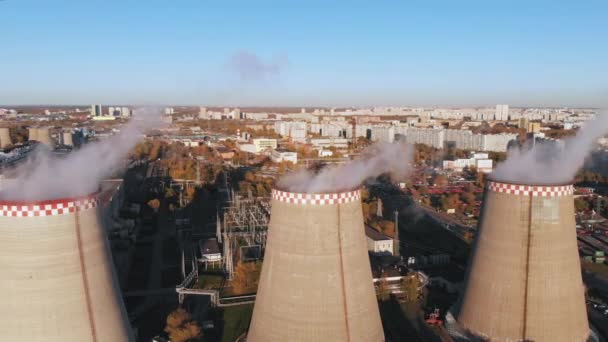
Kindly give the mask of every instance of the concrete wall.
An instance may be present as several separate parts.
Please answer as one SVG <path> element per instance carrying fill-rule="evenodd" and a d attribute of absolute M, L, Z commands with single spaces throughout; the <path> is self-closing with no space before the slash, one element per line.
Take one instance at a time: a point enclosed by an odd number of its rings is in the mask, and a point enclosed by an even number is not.
<path fill-rule="evenodd" d="M 38 211 L 39 217 L 11 217 L 9 212 L 26 211 L 0 202 L 0 266 L 2 270 L 0 281 L 0 316 L 0 336 L 7 341 L 57 342 L 74 341 L 132 341 L 126 313 L 119 292 L 106 237 L 97 217 L 97 207 L 84 207 L 73 213 L 64 213 L 62 208 L 50 212 Z M 59 202 L 63 206 L 79 206 L 73 201 Z M 46 202 L 50 206 L 58 207 L 58 202 Z M 29 207 L 31 213 L 36 207 Z"/>
<path fill-rule="evenodd" d="M 258 291 L 248 338 L 251 342 L 292 341 L 359 341 L 364 342 L 384 341 L 384 337 L 369 264 L 359 191 L 349 192 L 353 195 L 340 203 L 336 201 L 326 201 L 322 204 L 312 204 L 309 200 L 316 195 L 300 194 L 303 199 L 291 201 L 273 190 L 272 212 L 266 251 Z"/>
<path fill-rule="evenodd" d="M 580 265 L 576 241 L 572 186 L 548 187 L 537 187 L 488 182 L 479 230 L 471 259 L 458 319 L 459 324 L 474 334 L 486 337 L 493 341 L 586 341 L 589 333 Z"/>

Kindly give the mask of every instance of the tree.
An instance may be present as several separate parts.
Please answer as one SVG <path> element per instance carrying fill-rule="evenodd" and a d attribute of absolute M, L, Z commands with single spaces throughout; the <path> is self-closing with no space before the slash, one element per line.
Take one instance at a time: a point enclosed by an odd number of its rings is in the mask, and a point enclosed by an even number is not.
<path fill-rule="evenodd" d="M 574 205 L 577 211 L 589 210 L 589 203 L 586 201 L 580 198 L 575 198 L 574 201 Z"/>
<path fill-rule="evenodd" d="M 469 231 L 465 231 L 463 234 L 463 239 L 469 244 L 473 243 L 474 235 L 473 233 Z"/>
<path fill-rule="evenodd" d="M 233 290 L 237 293 L 244 293 L 247 289 L 253 285 L 249 275 L 256 269 L 256 264 L 252 262 L 245 262 L 239 261 L 236 266 L 234 270 L 234 276 L 232 282 Z"/>
<path fill-rule="evenodd" d="M 455 209 L 458 205 L 458 195 L 456 194 L 450 194 L 448 195 L 443 195 L 440 200 L 440 204 L 442 209 L 447 211 L 449 209 Z"/>
<path fill-rule="evenodd" d="M 379 223 L 380 230 L 381 229 L 384 234 L 390 237 L 394 237 L 395 235 L 395 225 L 393 221 L 385 220 L 384 220 Z"/>
<path fill-rule="evenodd" d="M 468 205 L 472 205 L 475 203 L 476 197 L 474 193 L 470 192 L 463 192 L 460 196 L 460 200 L 467 204 Z"/>
<path fill-rule="evenodd" d="M 202 335 L 201 329 L 197 322 L 193 320 L 191 314 L 184 309 L 179 307 L 168 315 L 164 331 L 168 334 L 171 341 L 174 342 L 185 342 L 200 338 Z"/>
<path fill-rule="evenodd" d="M 416 273 L 414 272 L 410 272 L 402 279 L 401 284 L 401 288 L 405 301 L 409 302 L 416 301 L 419 295 L 419 290 L 421 283 Z"/>
<path fill-rule="evenodd" d="M 154 209 L 155 212 L 158 211 L 158 210 L 160 206 L 160 201 L 157 199 L 153 199 L 149 201 L 148 200 L 147 204 L 150 208 Z"/>
<path fill-rule="evenodd" d="M 390 296 L 390 290 L 388 289 L 388 285 L 386 279 L 387 274 L 383 271 L 380 278 L 381 278 L 378 284 L 377 296 L 380 301 L 387 301 Z"/>
<path fill-rule="evenodd" d="M 437 174 L 433 180 L 434 185 L 440 187 L 444 187 L 448 185 L 448 180 L 446 176 L 441 174 Z"/>

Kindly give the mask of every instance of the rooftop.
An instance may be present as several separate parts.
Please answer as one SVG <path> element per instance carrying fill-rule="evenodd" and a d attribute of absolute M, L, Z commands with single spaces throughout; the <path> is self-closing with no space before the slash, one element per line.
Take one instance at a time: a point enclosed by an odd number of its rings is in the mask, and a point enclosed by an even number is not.
<path fill-rule="evenodd" d="M 367 225 L 366 224 L 365 229 L 366 236 L 375 241 L 379 241 L 392 240 L 392 238 L 382 233 Z"/>
<path fill-rule="evenodd" d="M 220 254 L 220 250 L 219 245 L 216 238 L 211 238 L 209 239 L 199 240 L 199 245 L 201 252 L 202 255 L 216 254 Z"/>

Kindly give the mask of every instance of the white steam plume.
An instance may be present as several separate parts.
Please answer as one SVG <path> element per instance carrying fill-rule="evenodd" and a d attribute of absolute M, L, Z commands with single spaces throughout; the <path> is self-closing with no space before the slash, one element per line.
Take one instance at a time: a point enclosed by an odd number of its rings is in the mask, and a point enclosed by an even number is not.
<path fill-rule="evenodd" d="M 160 111 L 155 109 L 138 109 L 129 123 L 122 127 L 118 133 L 104 140 L 87 144 L 80 149 L 60 158 L 47 149 L 38 147 L 28 161 L 18 166 L 15 171 L 17 178 L 9 181 L 0 193 L 0 197 L 4 200 L 22 200 L 26 201 L 76 197 L 89 194 L 98 190 L 100 181 L 112 173 L 121 163 L 138 141 L 145 131 L 161 125 Z"/>
<path fill-rule="evenodd" d="M 278 183 L 278 188 L 291 192 L 306 193 L 323 193 L 345 191 L 354 189 L 370 178 L 374 178 L 386 173 L 396 180 L 403 180 L 410 172 L 413 153 L 411 146 L 404 143 L 377 143 L 363 151 L 362 155 L 357 159 L 341 165 L 327 167 L 316 173 L 310 170 L 300 170 L 287 175 L 281 178 Z"/>
<path fill-rule="evenodd" d="M 592 150 L 597 140 L 608 132 L 608 113 L 604 111 L 598 113 L 594 119 L 587 122 L 574 137 L 565 139 L 565 148 L 558 148 L 552 144 L 537 144 L 532 148 L 528 150 L 511 149 L 505 162 L 499 164 L 491 177 L 495 180 L 527 184 L 555 184 L 571 182 L 578 171 L 583 165 L 586 157 Z"/>

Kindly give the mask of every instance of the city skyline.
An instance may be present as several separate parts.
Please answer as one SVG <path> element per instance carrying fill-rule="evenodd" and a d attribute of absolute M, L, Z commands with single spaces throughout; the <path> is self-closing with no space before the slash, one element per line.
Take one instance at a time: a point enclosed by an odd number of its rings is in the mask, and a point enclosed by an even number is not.
<path fill-rule="evenodd" d="M 583 6 L 574 2 L 556 5 L 547 1 L 498 4 L 476 1 L 453 4 L 439 0 L 431 4 L 363 3 L 335 3 L 329 5 L 314 1 L 294 5 L 265 1 L 253 3 L 237 1 L 225 4 L 182 1 L 177 4 L 150 0 L 145 6 L 106 0 L 103 4 L 7 0 L 0 3 L 0 19 L 4 23 L 3 50 L 0 54 L 0 103 L 7 105 L 97 103 L 233 106 L 426 106 L 480 106 L 504 103 L 513 106 L 604 107 L 608 105 L 607 48 L 601 41 L 608 31 L 603 23 L 608 5 L 595 0 Z"/>

